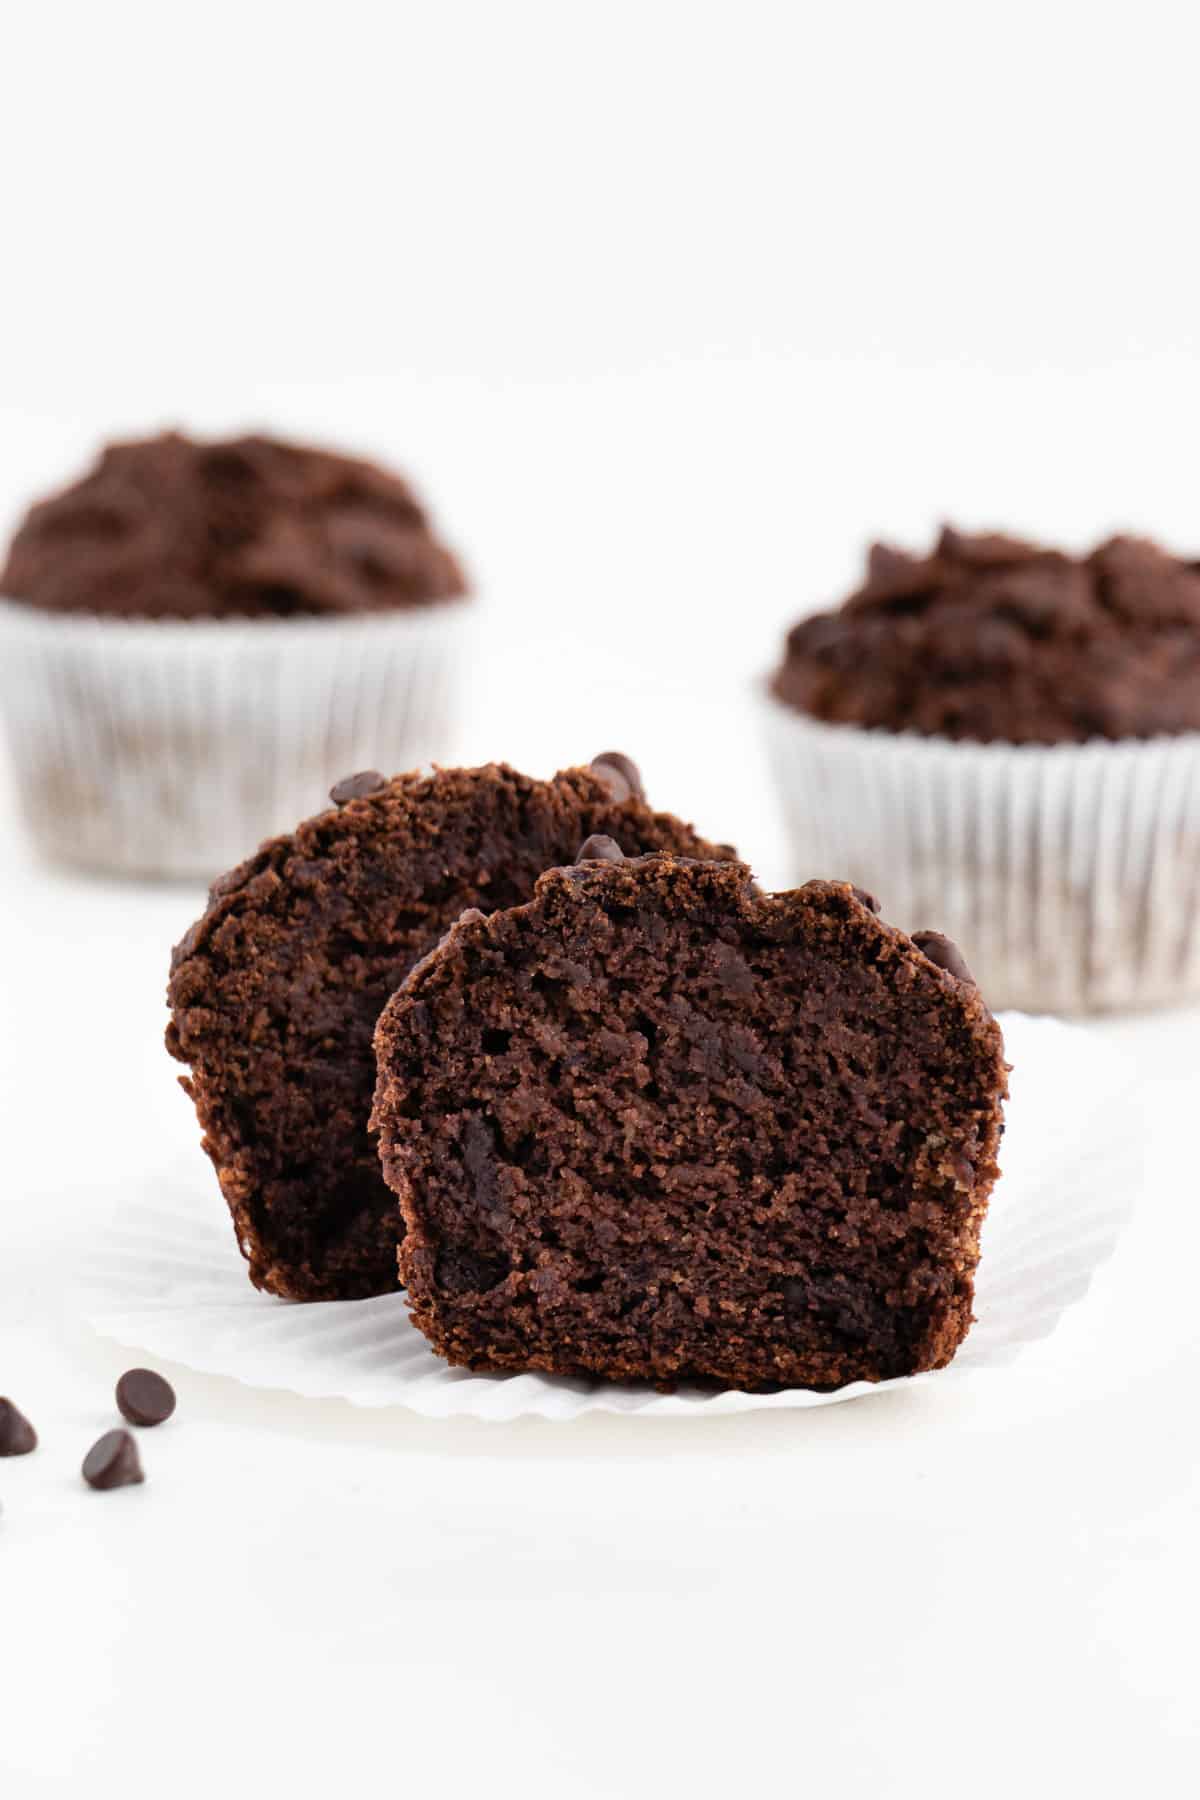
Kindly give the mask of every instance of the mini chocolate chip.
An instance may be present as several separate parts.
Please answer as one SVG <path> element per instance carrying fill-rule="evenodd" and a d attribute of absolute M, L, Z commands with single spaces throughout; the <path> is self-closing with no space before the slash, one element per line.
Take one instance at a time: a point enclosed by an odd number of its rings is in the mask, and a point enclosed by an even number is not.
<path fill-rule="evenodd" d="M 604 861 L 618 863 L 625 861 L 623 853 L 613 838 L 602 834 L 592 834 L 580 846 L 575 859 L 576 864 L 591 861 Z"/>
<path fill-rule="evenodd" d="M 957 946 L 943 934 L 933 931 L 913 933 L 913 941 L 929 960 L 961 981 L 976 985 L 975 979 Z"/>
<path fill-rule="evenodd" d="M 631 759 L 619 752 L 609 751 L 596 756 L 590 764 L 590 771 L 604 783 L 612 799 L 619 804 L 633 797 L 644 800 L 645 792 L 638 767 Z"/>
<path fill-rule="evenodd" d="M 162 1376 L 151 1370 L 136 1368 L 125 1372 L 116 1384 L 116 1403 L 123 1417 L 132 1424 L 145 1427 L 155 1426 L 170 1418 L 176 1408 L 176 1398 L 173 1388 Z"/>
<path fill-rule="evenodd" d="M 37 1446 L 38 1440 L 36 1431 L 29 1421 L 9 1399 L 0 1397 L 0 1457 L 20 1456 L 32 1452 Z"/>
<path fill-rule="evenodd" d="M 851 884 L 851 890 L 855 898 L 872 913 L 878 915 L 881 910 L 880 902 L 872 893 L 856 885 Z"/>
<path fill-rule="evenodd" d="M 90 1449 L 82 1464 L 83 1479 L 94 1489 L 105 1490 L 141 1483 L 144 1479 L 136 1442 L 127 1430 L 115 1429 L 103 1435 Z"/>
<path fill-rule="evenodd" d="M 379 771 L 367 770 L 350 775 L 340 780 L 331 788 L 329 797 L 335 806 L 341 806 L 353 800 L 366 797 L 378 791 L 387 785 L 386 779 Z"/>

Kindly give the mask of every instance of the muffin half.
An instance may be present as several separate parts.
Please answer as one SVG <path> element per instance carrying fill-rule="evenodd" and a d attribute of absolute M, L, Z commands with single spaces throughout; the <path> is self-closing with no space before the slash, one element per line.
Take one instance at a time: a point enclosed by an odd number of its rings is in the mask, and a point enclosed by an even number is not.
<path fill-rule="evenodd" d="M 643 850 L 671 849 L 704 859 L 730 856 L 677 819 L 646 806 L 634 765 L 612 754 L 542 782 L 500 765 L 385 778 L 373 773 L 352 778 L 334 789 L 335 806 L 271 843 L 215 884 L 208 908 L 174 952 L 169 988 L 168 1049 L 192 1070 L 183 1083 L 194 1104 L 254 1285 L 296 1299 L 351 1298 L 395 1289 L 402 1216 L 383 1179 L 368 1124 L 375 1078 L 372 1040 L 379 1014 L 393 991 L 466 908 L 510 907 L 528 899 L 544 869 L 571 859 L 589 834 L 614 833 Z"/>
<path fill-rule="evenodd" d="M 471 1368 L 711 1383 L 751 1390 L 780 1384 L 825 1389 L 940 1367 L 952 1357 L 969 1327 L 981 1222 L 994 1179 L 1006 1072 L 1000 1033 L 954 947 L 932 934 L 916 943 L 880 921 L 869 898 L 843 883 L 812 882 L 790 894 L 760 895 L 743 865 L 652 855 L 622 861 L 611 846 L 585 846 L 581 865 L 544 875 L 527 906 L 463 919 L 388 1003 L 376 1032 L 379 1078 L 375 1107 L 383 1163 L 408 1222 L 400 1256 L 413 1319 L 444 1358 Z"/>

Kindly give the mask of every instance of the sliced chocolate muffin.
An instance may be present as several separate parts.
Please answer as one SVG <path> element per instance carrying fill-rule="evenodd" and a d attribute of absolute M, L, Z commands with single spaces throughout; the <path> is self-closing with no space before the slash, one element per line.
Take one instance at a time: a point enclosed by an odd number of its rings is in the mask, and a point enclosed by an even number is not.
<path fill-rule="evenodd" d="M 642 850 L 671 850 L 702 858 L 731 856 L 670 815 L 650 811 L 629 760 L 614 753 L 541 782 L 499 765 L 385 779 L 372 773 L 351 778 L 333 790 L 334 807 L 266 845 L 212 888 L 208 909 L 173 953 L 167 1048 L 192 1069 L 186 1080 L 254 1284 L 277 1294 L 304 1299 L 359 1297 L 393 1289 L 402 1216 L 382 1177 L 368 1126 L 375 1075 L 371 1038 L 382 1006 L 403 978 L 466 908 L 509 908 L 528 900 L 542 871 L 571 858 L 589 833 L 610 832 Z"/>
<path fill-rule="evenodd" d="M 843 883 L 811 882 L 790 894 L 759 895 L 745 867 L 655 855 L 617 862 L 613 846 L 589 845 L 579 866 L 546 873 L 526 906 L 462 919 L 388 1004 L 376 1033 L 379 1076 L 374 1115 L 384 1166 L 408 1223 L 399 1259 L 414 1320 L 441 1356 L 470 1368 L 714 1383 L 752 1390 L 779 1384 L 824 1389 L 940 1367 L 951 1359 L 969 1327 L 980 1228 L 994 1179 L 1006 1075 L 1001 1034 L 952 944 L 932 933 L 914 941 L 879 920 L 869 897 Z"/>

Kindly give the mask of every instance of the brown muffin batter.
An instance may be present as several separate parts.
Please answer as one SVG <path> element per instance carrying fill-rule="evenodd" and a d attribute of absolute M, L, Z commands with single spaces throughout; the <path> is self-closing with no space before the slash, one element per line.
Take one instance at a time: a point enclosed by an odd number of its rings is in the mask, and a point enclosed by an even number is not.
<path fill-rule="evenodd" d="M 593 843 L 583 864 L 545 874 L 527 906 L 461 920 L 386 1007 L 375 1038 L 380 1072 L 374 1113 L 384 1165 L 408 1223 L 400 1258 L 413 1318 L 441 1356 L 469 1368 L 716 1383 L 752 1390 L 779 1384 L 824 1389 L 939 1367 L 950 1360 L 969 1327 L 980 1226 L 994 1179 L 1006 1076 L 1001 1035 L 953 946 L 934 933 L 916 942 L 878 920 L 871 899 L 845 884 L 812 882 L 790 894 L 758 895 L 745 868 L 656 855 L 623 862 Z"/>
<path fill-rule="evenodd" d="M 403 1220 L 382 1178 L 368 1124 L 375 1073 L 371 1038 L 382 1006 L 418 958 L 430 950 L 464 908 L 512 907 L 528 899 L 541 872 L 571 858 L 589 833 L 612 833 L 642 850 L 673 848 L 701 858 L 728 855 L 676 819 L 645 806 L 635 766 L 615 752 L 545 783 L 499 765 L 385 779 L 374 773 L 353 777 L 334 788 L 335 807 L 271 843 L 214 885 L 208 909 L 175 951 L 169 988 L 168 1049 L 192 1069 L 186 1080 L 255 1285 L 294 1298 L 347 1298 L 386 1291 L 397 1286 L 396 1251 Z"/>
<path fill-rule="evenodd" d="M 457 560 L 433 535 L 424 510 L 404 480 L 374 465 L 322 450 L 257 436 L 204 444 L 170 432 L 152 439 L 109 446 L 86 477 L 31 509 L 13 540 L 0 583 L 4 596 L 48 609 L 159 618 L 351 614 L 416 605 L 462 595 L 467 588 Z"/>
<path fill-rule="evenodd" d="M 1113 537 L 1082 559 L 999 535 L 966 536 L 946 527 L 932 555 L 917 557 L 879 544 L 871 550 L 866 583 L 839 609 L 804 619 L 793 629 L 772 689 L 779 700 L 829 722 L 985 741 L 1056 743 L 1200 731 L 1200 564 L 1175 558 L 1149 541 Z"/>

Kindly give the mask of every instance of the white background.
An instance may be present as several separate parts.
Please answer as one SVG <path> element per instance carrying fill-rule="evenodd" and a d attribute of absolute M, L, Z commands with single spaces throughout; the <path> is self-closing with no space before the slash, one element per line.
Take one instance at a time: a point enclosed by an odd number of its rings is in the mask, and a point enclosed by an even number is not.
<path fill-rule="evenodd" d="M 24 7 L 3 26 L 0 527 L 110 435 L 177 423 L 205 432 L 259 424 L 385 456 L 418 477 L 487 599 L 487 638 L 461 748 L 545 771 L 615 743 L 643 761 L 654 798 L 737 840 L 768 880 L 788 875 L 746 696 L 792 615 L 845 589 L 871 534 L 922 542 L 942 516 L 1080 543 L 1121 524 L 1197 551 L 1196 49 L 1182 7 L 731 4 L 130 5 Z M 1013 1371 L 819 1411 L 690 1424 L 591 1418 L 571 1427 L 448 1425 L 267 1396 L 181 1372 L 178 1420 L 145 1440 L 146 1488 L 93 1496 L 76 1474 L 124 1359 L 86 1333 L 60 1295 L 96 1205 L 143 1179 L 153 1144 L 191 1128 L 159 1041 L 166 952 L 198 907 L 196 893 L 77 882 L 34 868 L 6 806 L 0 815 L 1 1384 L 37 1418 L 43 1451 L 0 1468 L 0 1793 L 412 1792 L 607 1797 L 807 1791 L 844 1797 L 1056 1792 L 1194 1795 L 1200 1730 L 1193 1645 L 1198 1553 L 1195 1111 L 1200 1022 L 1193 1013 L 1104 1026 L 1149 1078 L 1155 1127 L 1137 1220 L 1087 1303 Z"/>

